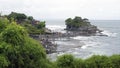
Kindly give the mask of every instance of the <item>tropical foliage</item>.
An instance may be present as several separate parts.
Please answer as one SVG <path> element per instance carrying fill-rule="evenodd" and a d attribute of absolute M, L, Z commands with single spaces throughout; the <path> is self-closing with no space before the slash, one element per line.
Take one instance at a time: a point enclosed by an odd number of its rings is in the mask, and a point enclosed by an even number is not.
<path fill-rule="evenodd" d="M 90 26 L 91 25 L 88 19 L 87 18 L 81 19 L 83 18 L 77 16 L 73 19 L 69 18 L 65 20 L 66 24 L 68 29 L 73 28 L 77 28 L 86 26 Z"/>
<path fill-rule="evenodd" d="M 67 54 L 63 55 L 59 57 L 58 58 L 56 63 L 57 63 L 58 68 L 120 68 L 120 55 L 115 55 L 108 57 L 107 56 L 93 55 L 92 57 L 82 60 L 84 59 L 80 59 L 73 57 L 75 56 L 69 55 L 68 54 L 66 55 Z"/>
<path fill-rule="evenodd" d="M 7 18 L 11 21 L 12 18 L 15 19 L 15 20 L 20 22 L 21 21 L 25 20 L 27 17 L 25 14 L 21 13 L 11 12 L 12 13 L 8 15 Z"/>
<path fill-rule="evenodd" d="M 10 21 L 6 18 L 0 18 L 0 32 L 2 32 L 7 26 L 9 22 Z"/>
<path fill-rule="evenodd" d="M 45 21 L 41 21 L 35 20 L 32 16 L 28 16 L 22 13 L 11 12 L 9 15 L 5 15 L 10 22 L 14 21 L 18 23 L 16 24 L 19 24 L 27 29 L 28 33 L 31 34 L 41 34 L 45 33 Z"/>
<path fill-rule="evenodd" d="M 20 26 L 21 25 L 17 25 L 16 22 L 10 22 L 12 23 L 7 23 L 9 24 L 5 27 L 7 28 L 4 28 L 0 27 L 1 28 L 4 30 L 0 32 L 0 68 L 44 68 L 42 67 L 47 68 L 49 61 L 50 60 L 47 60 L 46 54 L 44 49 L 41 44 L 37 41 L 32 39 L 32 38 L 29 37 L 28 33 L 27 33 L 25 28 Z M 7 22 L 6 23 L 0 22 L 1 23 L 3 23 L 5 25 Z"/>

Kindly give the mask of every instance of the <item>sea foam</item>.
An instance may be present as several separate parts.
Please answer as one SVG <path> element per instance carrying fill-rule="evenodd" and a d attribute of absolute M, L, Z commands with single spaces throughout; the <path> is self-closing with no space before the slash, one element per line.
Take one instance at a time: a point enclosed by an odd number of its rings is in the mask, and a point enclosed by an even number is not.
<path fill-rule="evenodd" d="M 79 40 L 83 41 L 92 39 L 92 37 L 88 37 L 82 36 L 77 36 L 75 37 L 71 37 L 72 39 Z"/>
<path fill-rule="evenodd" d="M 116 37 L 117 35 L 117 33 L 112 32 L 104 30 L 102 33 L 101 31 L 101 33 L 110 37 Z"/>
<path fill-rule="evenodd" d="M 66 26 L 62 25 L 64 26 L 56 25 L 47 25 L 46 27 L 54 32 L 60 32 L 65 33 L 65 30 L 64 30 Z"/>
<path fill-rule="evenodd" d="M 84 45 L 80 48 L 85 49 L 89 47 L 95 47 L 101 44 L 98 42 L 88 41 L 83 43 L 85 43 L 85 45 Z"/>
<path fill-rule="evenodd" d="M 72 37 L 72 39 L 79 40 L 85 44 L 80 48 L 85 49 L 89 47 L 94 47 L 100 45 L 100 43 L 98 42 L 96 42 L 95 38 L 97 37 L 91 36 L 87 37 L 89 36 L 85 37 L 87 36 L 75 36 L 77 37 Z"/>

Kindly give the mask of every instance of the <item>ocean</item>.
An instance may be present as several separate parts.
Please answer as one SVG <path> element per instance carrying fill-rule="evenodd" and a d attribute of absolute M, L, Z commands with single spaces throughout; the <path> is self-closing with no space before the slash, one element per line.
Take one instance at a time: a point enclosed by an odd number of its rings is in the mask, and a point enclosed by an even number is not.
<path fill-rule="evenodd" d="M 109 36 L 81 36 L 71 37 L 67 40 L 59 41 L 54 41 L 54 44 L 55 42 L 58 46 L 57 49 L 57 53 L 53 53 L 48 55 L 50 58 L 55 59 L 57 56 L 65 54 L 70 54 L 75 55 L 73 56 L 80 58 L 84 58 L 82 59 L 89 57 L 93 55 L 103 55 L 110 56 L 114 54 L 120 54 L 120 20 L 90 20 L 91 24 L 95 25 L 100 29 L 104 31 L 102 33 Z M 63 32 L 63 33 L 67 31 L 64 30 L 66 26 L 65 27 L 65 23 L 64 20 L 49 20 L 47 21 L 46 22 L 46 27 L 50 29 L 54 32 L 58 31 L 59 32 Z"/>

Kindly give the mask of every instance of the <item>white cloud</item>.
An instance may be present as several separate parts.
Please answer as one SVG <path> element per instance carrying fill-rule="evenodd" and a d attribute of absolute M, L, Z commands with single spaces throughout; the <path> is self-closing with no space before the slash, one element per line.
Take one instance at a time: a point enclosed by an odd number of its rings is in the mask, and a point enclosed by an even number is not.
<path fill-rule="evenodd" d="M 63 19 L 68 17 L 79 16 L 86 17 L 90 19 L 120 19 L 120 0 L 0 0 L 0 11 L 1 11 L 5 14 L 7 14 L 11 12 L 11 11 L 20 12 L 27 13 L 25 14 L 31 15 L 38 19 L 57 19 L 55 18 L 60 19 L 62 18 Z"/>

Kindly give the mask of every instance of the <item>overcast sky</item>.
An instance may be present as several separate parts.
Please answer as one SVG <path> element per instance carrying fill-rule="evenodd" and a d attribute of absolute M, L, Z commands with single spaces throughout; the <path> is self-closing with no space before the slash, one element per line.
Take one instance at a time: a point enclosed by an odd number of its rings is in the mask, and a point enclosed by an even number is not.
<path fill-rule="evenodd" d="M 2 14 L 8 14 L 12 11 L 17 12 L 24 13 L 28 15 L 30 15 L 36 18 L 37 19 L 41 19 L 45 20 L 50 19 L 65 19 L 69 17 L 79 16 L 84 17 L 85 17 L 92 20 L 92 19 L 105 20 L 120 20 L 120 0 L 0 0 L 0 12 L 2 12 Z"/>

